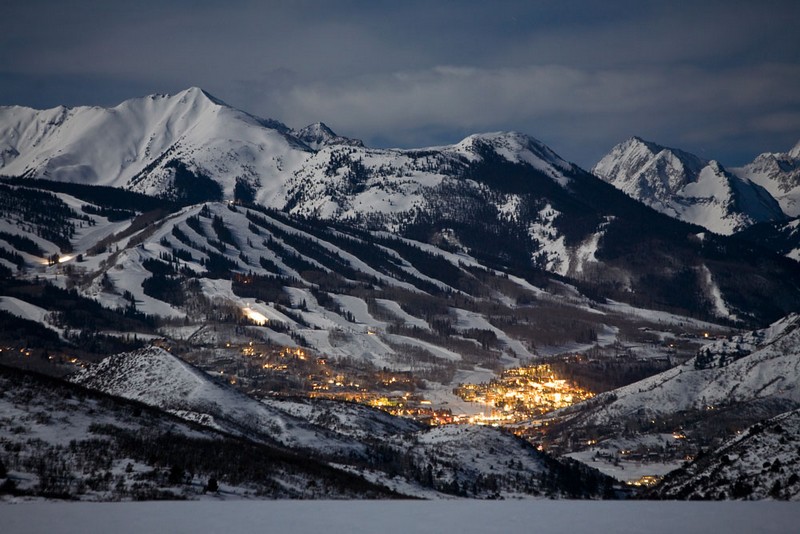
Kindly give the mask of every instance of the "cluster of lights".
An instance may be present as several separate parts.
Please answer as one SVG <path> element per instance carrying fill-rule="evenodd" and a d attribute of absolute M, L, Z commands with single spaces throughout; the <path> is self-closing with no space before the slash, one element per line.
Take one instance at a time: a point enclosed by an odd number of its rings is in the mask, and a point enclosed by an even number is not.
<path fill-rule="evenodd" d="M 639 487 L 653 487 L 659 483 L 663 477 L 649 475 L 645 475 L 638 479 L 627 481 L 628 485 Z"/>
<path fill-rule="evenodd" d="M 392 414 L 392 415 L 411 418 L 415 420 L 427 423 L 433 426 L 461 422 L 448 410 L 437 410 L 432 407 L 432 402 L 423 398 L 409 393 L 406 393 L 401 396 L 380 396 L 369 400 L 366 404 L 375 407 Z"/>
<path fill-rule="evenodd" d="M 64 354 L 58 355 L 48 354 L 39 350 L 26 347 L 19 348 L 7 346 L 8 347 L 0 347 L 0 356 L 7 356 L 11 357 L 16 356 L 21 356 L 25 358 L 31 358 L 35 353 L 42 356 L 43 359 L 46 354 L 47 361 L 55 363 L 67 363 L 81 367 L 86 367 L 87 363 L 76 357 Z"/>
<path fill-rule="evenodd" d="M 469 417 L 467 422 L 472 424 L 501 425 L 516 424 L 551 411 L 569 406 L 592 397 L 593 393 L 573 385 L 563 379 L 557 378 L 549 365 L 543 364 L 507 370 L 498 378 L 484 384 L 464 384 L 456 389 L 455 393 L 466 401 L 480 403 L 491 407 L 490 414 L 483 413 Z"/>

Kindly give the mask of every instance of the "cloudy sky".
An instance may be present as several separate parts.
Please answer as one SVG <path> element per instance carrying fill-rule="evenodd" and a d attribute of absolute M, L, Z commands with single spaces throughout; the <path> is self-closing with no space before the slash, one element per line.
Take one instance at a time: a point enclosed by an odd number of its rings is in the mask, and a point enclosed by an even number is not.
<path fill-rule="evenodd" d="M 295 128 L 321 120 L 341 134 L 364 139 L 369 145 L 411 147 L 452 143 L 477 131 L 518 130 L 540 139 L 568 159 L 588 168 L 618 142 L 635 135 L 737 166 L 763 151 L 788 151 L 800 138 L 800 1 L 675 0 L 531 1 L 298 0 L 288 1 L 136 0 L 4 0 L 0 20 L 0 105 L 19 104 L 41 108 L 59 105 L 114 105 L 128 98 L 199 86 L 234 106 L 260 116 L 278 119 Z"/>

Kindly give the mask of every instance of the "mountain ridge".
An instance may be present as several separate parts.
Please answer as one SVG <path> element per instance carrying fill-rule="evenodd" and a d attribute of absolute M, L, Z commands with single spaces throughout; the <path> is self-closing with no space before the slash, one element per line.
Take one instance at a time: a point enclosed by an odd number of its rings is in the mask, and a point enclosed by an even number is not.
<path fill-rule="evenodd" d="M 337 142 L 313 150 L 284 125 L 275 124 L 232 109 L 197 88 L 172 96 L 150 96 L 118 105 L 113 111 L 87 107 L 100 124 L 70 126 L 68 131 L 31 123 L 32 132 L 23 144 L 16 136 L 2 141 L 18 153 L 0 172 L 68 181 L 100 182 L 154 195 L 185 205 L 224 200 L 281 210 L 297 217 L 341 223 L 372 231 L 390 232 L 415 241 L 462 251 L 495 266 L 538 269 L 574 280 L 596 296 L 691 310 L 729 320 L 746 319 L 755 307 L 770 307 L 768 321 L 795 310 L 785 303 L 764 300 L 762 288 L 751 291 L 732 264 L 773 262 L 754 244 L 732 244 L 704 234 L 700 228 L 668 219 L 561 157 L 532 136 L 513 132 L 474 134 L 453 145 L 415 149 L 376 149 Z M 667 289 L 678 276 L 698 298 L 688 298 Z M 662 258 L 659 263 L 643 262 L 638 249 L 646 245 Z M 707 166 L 711 186 L 730 177 L 717 167 Z M 788 304 L 792 289 L 776 291 Z M 792 276 L 770 277 L 770 285 L 784 278 L 791 285 Z M 99 127 L 115 126 L 99 139 Z M 130 110 L 151 109 L 140 116 Z M 311 129 L 323 133 L 322 124 Z M 787 266 L 774 266 L 781 273 Z"/>
<path fill-rule="evenodd" d="M 594 173 L 632 197 L 654 208 L 675 218 L 703 226 L 717 233 L 730 235 L 759 222 L 782 220 L 785 216 L 776 200 L 761 186 L 727 171 L 716 161 L 703 159 L 682 150 L 664 147 L 637 137 L 633 137 L 615 147 L 591 169 Z"/>

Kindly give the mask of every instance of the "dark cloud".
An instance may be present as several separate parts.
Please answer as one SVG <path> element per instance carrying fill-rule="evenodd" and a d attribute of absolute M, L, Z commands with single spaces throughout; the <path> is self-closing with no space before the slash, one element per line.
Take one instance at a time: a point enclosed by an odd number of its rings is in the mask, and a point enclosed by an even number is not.
<path fill-rule="evenodd" d="M 540 138 L 568 158 L 588 167 L 616 142 L 635 134 L 739 165 L 762 150 L 786 150 L 800 138 L 800 41 L 795 26 L 800 17 L 800 1 L 565 2 L 561 1 L 288 1 L 141 1 L 137 2 L 12 0 L 0 16 L 0 103 L 46 107 L 61 104 L 110 104 L 149 92 L 173 92 L 192 85 L 201 86 L 234 106 L 298 126 L 322 119 L 338 131 L 384 146 L 414 146 L 454 142 L 467 132 L 493 130 L 519 130 Z"/>

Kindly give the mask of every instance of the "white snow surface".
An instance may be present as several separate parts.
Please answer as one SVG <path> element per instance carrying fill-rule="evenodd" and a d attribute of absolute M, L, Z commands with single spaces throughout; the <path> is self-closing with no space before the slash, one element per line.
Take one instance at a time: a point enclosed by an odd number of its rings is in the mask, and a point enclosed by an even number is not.
<path fill-rule="evenodd" d="M 38 323 L 62 334 L 63 330 L 56 327 L 49 323 L 48 319 L 50 312 L 40 307 L 14 297 L 4 296 L 0 296 L 0 309 L 20 318 L 29 320 Z"/>
<path fill-rule="evenodd" d="M 154 95 L 128 100 L 112 108 L 84 107 L 38 110 L 17 106 L 0 107 L 0 174 L 119 187 L 154 195 L 173 193 L 177 161 L 194 174 L 207 176 L 221 184 L 225 199 L 232 199 L 237 181 L 253 189 L 257 203 L 282 209 L 291 202 L 293 211 L 328 218 L 375 214 L 406 214 L 426 204 L 426 192 L 446 179 L 452 168 L 481 157 L 480 152 L 486 146 L 505 159 L 533 167 L 563 186 L 569 182 L 567 175 L 576 169 L 539 141 L 517 132 L 498 132 L 472 135 L 454 145 L 418 150 L 368 149 L 359 141 L 337 135 L 320 122 L 296 131 L 276 121 L 261 119 L 231 107 L 195 86 L 174 95 Z M 360 162 L 367 171 L 363 185 L 352 191 L 348 183 Z M 304 198 L 294 196 L 299 190 Z"/>

